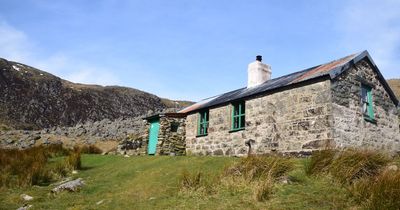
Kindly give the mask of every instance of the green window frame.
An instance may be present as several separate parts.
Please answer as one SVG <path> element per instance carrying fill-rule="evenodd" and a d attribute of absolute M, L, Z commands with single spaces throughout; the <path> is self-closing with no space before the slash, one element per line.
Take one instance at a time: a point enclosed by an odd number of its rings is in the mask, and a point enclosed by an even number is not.
<path fill-rule="evenodd" d="M 209 115 L 209 110 L 199 111 L 198 124 L 198 128 L 197 132 L 198 136 L 204 136 L 208 134 Z"/>
<path fill-rule="evenodd" d="M 363 112 L 364 119 L 373 121 L 375 120 L 373 107 L 372 92 L 372 87 L 366 85 L 362 85 L 361 92 L 362 110 L 362 114 Z"/>
<path fill-rule="evenodd" d="M 243 130 L 245 127 L 245 103 L 244 101 L 240 101 L 232 104 L 232 122 L 231 129 L 232 131 Z"/>

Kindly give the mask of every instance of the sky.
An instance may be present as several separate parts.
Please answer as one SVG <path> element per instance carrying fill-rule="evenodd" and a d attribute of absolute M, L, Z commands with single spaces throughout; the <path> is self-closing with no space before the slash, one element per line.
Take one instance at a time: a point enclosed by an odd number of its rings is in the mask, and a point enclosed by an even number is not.
<path fill-rule="evenodd" d="M 91 84 L 127 86 L 149 92 L 165 98 L 195 101 L 247 86 L 247 65 L 255 60 L 255 56 L 261 54 L 264 62 L 272 66 L 272 78 L 278 77 L 365 50 L 369 52 L 385 78 L 400 78 L 400 0 L 271 0 L 208 0 L 141 0 L 57 0 L 0 0 L 0 57 L 19 62 L 38 68 L 70 81 Z"/>

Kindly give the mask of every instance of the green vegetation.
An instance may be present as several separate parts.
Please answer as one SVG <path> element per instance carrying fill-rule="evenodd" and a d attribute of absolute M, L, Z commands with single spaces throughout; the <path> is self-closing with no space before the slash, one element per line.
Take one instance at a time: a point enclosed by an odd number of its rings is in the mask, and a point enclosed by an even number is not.
<path fill-rule="evenodd" d="M 55 195 L 48 193 L 55 185 L 18 188 L 3 188 L 0 193 L 0 209 L 15 209 L 26 203 L 20 199 L 20 195 L 24 193 L 33 196 L 34 200 L 26 202 L 33 205 L 33 209 L 394 209 L 398 208 L 400 199 L 400 171 L 387 166 L 399 165 L 400 161 L 374 152 L 349 150 L 341 152 L 330 150 L 316 153 L 313 157 L 305 159 L 281 157 L 277 156 L 252 156 L 248 158 L 216 157 L 193 157 L 145 156 L 125 158 L 121 156 L 82 155 L 82 166 L 78 174 L 69 175 L 75 178 L 82 177 L 86 184 L 80 191 L 75 193 L 65 192 Z M 339 176 L 345 176 L 345 182 Z M 342 164 L 342 168 L 336 166 Z"/>

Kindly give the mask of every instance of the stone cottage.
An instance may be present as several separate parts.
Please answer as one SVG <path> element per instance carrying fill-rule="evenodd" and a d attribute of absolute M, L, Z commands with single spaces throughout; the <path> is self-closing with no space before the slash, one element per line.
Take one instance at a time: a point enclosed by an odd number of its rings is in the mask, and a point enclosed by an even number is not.
<path fill-rule="evenodd" d="M 365 51 L 287 75 L 271 79 L 272 70 L 269 65 L 262 63 L 262 57 L 258 56 L 248 67 L 248 83 L 246 87 L 203 100 L 184 109 L 175 114 L 159 115 L 148 118 L 149 134 L 157 146 L 153 147 L 158 154 L 175 153 L 186 147 L 186 154 L 203 155 L 244 155 L 248 153 L 260 154 L 272 152 L 295 153 L 308 152 L 328 147 L 359 147 L 372 148 L 393 151 L 400 151 L 400 133 L 397 113 L 399 104 L 397 99 L 367 51 Z M 172 121 L 180 121 L 175 125 L 179 131 L 172 140 L 168 140 L 169 136 L 174 136 L 168 132 L 174 132 Z M 156 123 L 160 120 L 166 122 L 158 128 Z M 170 146 L 178 141 L 179 148 Z M 156 131 L 160 131 L 157 144 Z M 168 145 L 167 151 L 164 145 Z"/>

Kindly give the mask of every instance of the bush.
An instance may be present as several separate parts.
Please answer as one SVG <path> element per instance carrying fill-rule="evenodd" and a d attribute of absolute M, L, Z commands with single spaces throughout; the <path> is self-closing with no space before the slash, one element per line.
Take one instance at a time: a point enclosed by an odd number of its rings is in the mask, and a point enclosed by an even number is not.
<path fill-rule="evenodd" d="M 225 170 L 225 175 L 232 176 L 242 176 L 250 181 L 256 180 L 262 178 L 269 178 L 276 179 L 280 178 L 286 174 L 293 169 L 293 163 L 290 159 L 277 156 L 250 156 L 240 160 L 239 162 L 230 167 Z"/>
<path fill-rule="evenodd" d="M 355 197 L 357 202 L 362 205 L 367 209 L 398 209 L 400 206 L 400 171 L 387 170 L 375 177 L 367 177 L 360 180 L 354 183 L 351 187 L 351 194 Z"/>
<path fill-rule="evenodd" d="M 342 151 L 338 154 L 337 158 L 334 159 L 329 169 L 330 173 L 338 180 L 342 183 L 350 183 L 357 179 L 364 177 L 373 176 L 379 173 L 382 168 L 387 165 L 390 160 L 388 157 L 378 152 L 367 150 L 359 150 L 350 149 Z"/>

